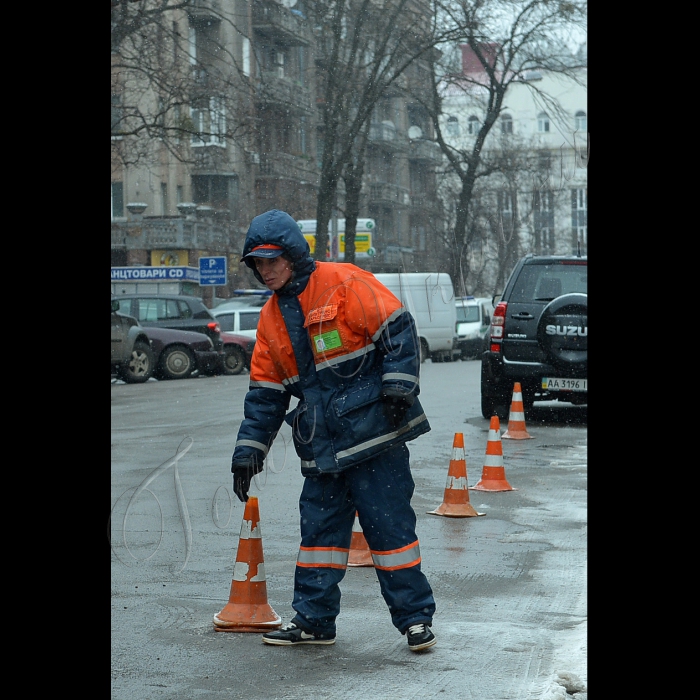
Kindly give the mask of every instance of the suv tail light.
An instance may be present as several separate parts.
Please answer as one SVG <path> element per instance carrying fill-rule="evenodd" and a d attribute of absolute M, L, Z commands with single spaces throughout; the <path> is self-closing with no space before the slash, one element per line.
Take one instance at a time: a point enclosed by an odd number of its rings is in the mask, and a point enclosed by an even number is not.
<path fill-rule="evenodd" d="M 210 330 L 216 333 L 220 333 L 221 331 L 220 324 L 217 322 L 210 322 L 206 325 Z"/>
<path fill-rule="evenodd" d="M 490 330 L 490 352 L 501 352 L 501 342 L 504 335 L 506 310 L 507 306 L 507 302 L 499 302 L 495 308 L 492 316 Z"/>

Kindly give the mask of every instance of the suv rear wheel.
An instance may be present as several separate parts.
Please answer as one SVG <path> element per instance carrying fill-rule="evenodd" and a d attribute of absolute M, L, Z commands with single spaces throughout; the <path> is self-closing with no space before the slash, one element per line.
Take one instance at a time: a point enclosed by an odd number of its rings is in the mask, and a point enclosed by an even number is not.
<path fill-rule="evenodd" d="M 118 371 L 118 376 L 126 383 L 145 383 L 153 374 L 155 366 L 155 359 L 153 351 L 148 344 L 142 341 L 136 341 L 134 345 L 129 363 L 121 366 Z"/>

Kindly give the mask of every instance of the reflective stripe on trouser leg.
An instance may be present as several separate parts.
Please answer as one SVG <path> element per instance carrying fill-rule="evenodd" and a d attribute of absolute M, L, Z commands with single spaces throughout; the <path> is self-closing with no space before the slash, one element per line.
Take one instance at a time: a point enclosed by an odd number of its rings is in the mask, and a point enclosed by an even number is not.
<path fill-rule="evenodd" d="M 295 573 L 294 596 L 292 606 L 297 613 L 292 621 L 310 632 L 332 634 L 336 631 L 335 620 L 340 610 L 340 591 L 338 585 L 345 575 L 355 515 L 355 509 L 349 498 L 349 489 L 343 473 L 305 478 L 299 502 L 301 541 Z"/>
<path fill-rule="evenodd" d="M 356 509 L 374 560 L 382 594 L 390 610 L 393 624 L 402 631 L 411 624 L 432 621 L 435 605 L 430 585 L 420 569 L 420 554 L 415 530 L 416 516 L 410 504 L 414 483 L 410 473 L 408 448 L 401 445 L 375 458 L 337 474 L 306 478 L 300 501 L 302 543 L 296 570 L 293 608 L 298 612 L 293 621 L 306 629 L 319 632 L 334 632 L 340 601 L 339 583 L 345 575 L 345 567 L 337 568 L 342 550 L 349 550 Z M 313 561 L 323 566 L 309 566 Z"/>
<path fill-rule="evenodd" d="M 351 485 L 351 495 L 357 509 L 360 523 L 372 555 L 382 594 L 389 608 L 394 626 L 403 632 L 408 626 L 421 622 L 431 623 L 436 608 L 432 590 L 427 579 L 421 570 L 419 542 L 416 533 L 416 516 L 410 502 L 414 491 L 414 484 L 409 465 L 409 449 L 404 445 L 400 445 L 347 471 Z"/>

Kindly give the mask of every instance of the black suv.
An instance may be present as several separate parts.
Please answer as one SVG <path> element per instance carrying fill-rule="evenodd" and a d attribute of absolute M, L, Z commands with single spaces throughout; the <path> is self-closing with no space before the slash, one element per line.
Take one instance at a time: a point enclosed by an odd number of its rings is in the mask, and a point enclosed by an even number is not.
<path fill-rule="evenodd" d="M 532 407 L 534 401 L 563 401 L 578 405 L 587 404 L 587 256 L 541 256 L 527 255 L 516 264 L 492 315 L 488 349 L 482 356 L 481 385 L 481 410 L 485 419 L 496 415 L 502 419 L 508 417 L 515 383 L 519 381 L 522 391 L 523 405 L 526 410 Z"/>
<path fill-rule="evenodd" d="M 200 298 L 191 296 L 172 294 L 160 294 L 136 293 L 118 295 L 121 312 L 135 317 L 142 327 L 157 327 L 191 331 L 203 333 L 209 336 L 216 351 L 220 353 L 223 362 L 223 344 L 219 323 Z"/>

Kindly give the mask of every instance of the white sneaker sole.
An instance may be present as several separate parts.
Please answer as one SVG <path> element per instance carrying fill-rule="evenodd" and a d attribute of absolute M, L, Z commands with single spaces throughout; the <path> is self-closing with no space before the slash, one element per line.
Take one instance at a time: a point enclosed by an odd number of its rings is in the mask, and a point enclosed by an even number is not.
<path fill-rule="evenodd" d="M 263 642 L 272 645 L 307 645 L 311 644 L 316 645 L 331 645 L 335 643 L 335 638 L 327 640 L 315 639 L 294 641 L 279 639 L 271 639 L 263 636 Z"/>
<path fill-rule="evenodd" d="M 438 639 L 434 638 L 424 643 L 413 646 L 409 645 L 409 649 L 412 651 L 420 651 L 431 647 L 436 644 L 437 640 Z"/>

